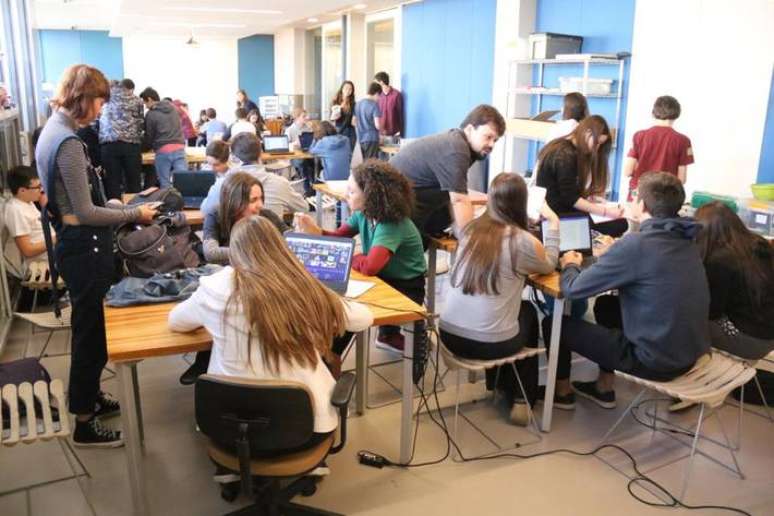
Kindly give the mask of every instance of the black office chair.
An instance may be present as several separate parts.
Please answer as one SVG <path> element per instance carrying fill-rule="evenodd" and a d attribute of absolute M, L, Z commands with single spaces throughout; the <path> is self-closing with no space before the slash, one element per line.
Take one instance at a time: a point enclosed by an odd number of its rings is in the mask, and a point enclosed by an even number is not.
<path fill-rule="evenodd" d="M 298 450 L 312 439 L 314 422 L 312 395 L 306 386 L 297 382 L 257 380 L 211 375 L 201 375 L 195 385 L 195 405 L 196 421 L 202 433 L 210 439 L 208 454 L 217 465 L 240 475 L 240 483 L 222 485 L 221 497 L 232 502 L 241 490 L 247 495 L 255 497 L 256 503 L 243 509 L 230 513 L 230 516 L 254 514 L 279 515 L 289 516 L 299 514 L 330 515 L 335 513 L 302 506 L 289 501 L 296 495 L 310 496 L 315 493 L 318 477 L 305 476 L 323 464 L 328 455 L 338 453 L 346 443 L 347 408 L 354 388 L 355 376 L 352 372 L 344 374 L 338 381 L 331 398 L 332 405 L 338 408 L 340 415 L 339 430 L 340 442 L 334 446 L 335 432 L 314 447 Z M 279 482 L 284 479 L 296 479 L 283 488 Z"/>

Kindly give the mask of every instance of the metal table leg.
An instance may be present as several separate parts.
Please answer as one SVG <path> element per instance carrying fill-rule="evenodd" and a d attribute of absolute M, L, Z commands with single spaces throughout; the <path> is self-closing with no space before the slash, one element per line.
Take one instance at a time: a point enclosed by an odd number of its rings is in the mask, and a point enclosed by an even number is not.
<path fill-rule="evenodd" d="M 367 340 L 368 330 L 357 333 L 356 338 L 356 411 L 358 415 L 362 415 L 365 411 L 368 386 L 368 359 L 367 352 L 368 338 Z"/>
<path fill-rule="evenodd" d="M 322 222 L 323 216 L 322 218 L 323 202 L 323 196 L 322 191 L 316 190 L 316 222 L 319 227 L 322 227 Z"/>
<path fill-rule="evenodd" d="M 437 266 L 437 246 L 430 240 L 428 247 L 428 263 L 427 286 L 427 290 L 426 295 L 428 312 L 432 314 L 435 313 L 436 274 Z"/>
<path fill-rule="evenodd" d="M 404 333 L 405 339 L 403 357 L 403 376 L 400 441 L 400 461 L 403 465 L 409 461 L 411 452 L 412 434 L 413 396 L 414 391 L 413 376 L 414 327 L 414 322 L 404 325 L 405 332 Z"/>
<path fill-rule="evenodd" d="M 139 434 L 140 443 L 144 446 L 144 426 L 140 394 L 137 367 L 138 362 L 132 364 L 131 368 L 132 376 L 132 381 L 134 389 L 134 394 Z"/>
<path fill-rule="evenodd" d="M 149 512 L 142 469 L 141 432 L 136 403 L 140 398 L 135 396 L 137 390 L 135 369 L 137 362 L 118 362 L 115 367 L 118 380 L 120 401 L 122 409 L 121 414 L 123 429 L 122 433 L 125 445 L 132 502 L 135 515 L 146 516 Z"/>
<path fill-rule="evenodd" d="M 561 332 L 562 318 L 564 314 L 565 300 L 564 298 L 555 299 L 552 321 L 551 340 L 547 368 L 547 374 L 542 424 L 542 428 L 543 432 L 550 432 L 551 428 L 552 415 L 558 360 L 559 344 Z"/>

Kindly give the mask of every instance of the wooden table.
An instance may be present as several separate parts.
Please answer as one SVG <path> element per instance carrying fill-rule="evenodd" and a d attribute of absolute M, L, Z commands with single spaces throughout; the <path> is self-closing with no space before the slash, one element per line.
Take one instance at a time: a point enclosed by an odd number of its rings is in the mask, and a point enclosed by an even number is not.
<path fill-rule="evenodd" d="M 185 147 L 185 154 L 186 160 L 189 164 L 200 165 L 206 162 L 206 147 Z M 142 165 L 154 165 L 155 161 L 155 153 L 153 151 L 142 153 Z"/>
<path fill-rule="evenodd" d="M 105 320 L 109 360 L 115 363 L 122 409 L 121 413 L 130 485 L 135 514 L 149 514 L 142 469 L 144 437 L 137 364 L 144 359 L 206 350 L 211 347 L 211 338 L 206 330 L 200 329 L 187 333 L 172 332 L 168 326 L 168 315 L 176 303 L 156 304 L 123 308 L 105 307 Z M 351 278 L 372 282 L 376 284 L 356 300 L 368 306 L 374 317 L 374 326 L 387 325 L 411 325 L 405 333 L 405 346 L 403 354 L 403 386 L 400 443 L 400 461 L 405 462 L 409 460 L 412 438 L 412 416 L 414 387 L 412 379 L 413 349 L 413 323 L 427 315 L 425 310 L 378 278 L 365 276 L 353 271 Z M 356 412 L 364 414 L 367 389 L 368 344 L 367 331 L 357 334 L 356 343 Z"/>
<path fill-rule="evenodd" d="M 400 145 L 380 145 L 379 150 L 381 153 L 385 154 L 389 157 L 390 157 L 398 153 L 400 149 Z"/>
<path fill-rule="evenodd" d="M 198 209 L 193 209 L 187 208 L 182 210 L 186 217 L 188 223 L 192 229 L 197 229 L 202 228 L 204 219 L 204 214 Z M 122 195 L 122 201 L 126 203 L 133 198 L 136 194 L 130 193 L 126 193 Z"/>
<path fill-rule="evenodd" d="M 311 159 L 315 159 L 314 155 L 306 151 L 300 150 L 295 150 L 295 151 L 284 153 L 274 153 L 262 152 L 260 157 L 262 162 L 273 161 L 278 160 Z"/>

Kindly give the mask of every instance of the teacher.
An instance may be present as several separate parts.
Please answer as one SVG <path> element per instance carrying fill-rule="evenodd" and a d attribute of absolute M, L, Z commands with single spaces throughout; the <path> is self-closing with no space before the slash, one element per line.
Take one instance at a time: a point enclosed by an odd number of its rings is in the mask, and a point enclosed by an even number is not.
<path fill-rule="evenodd" d="M 56 109 L 42 130 L 36 149 L 38 174 L 48 199 L 45 209 L 57 231 L 58 239 L 54 253 L 56 268 L 68 286 L 72 308 L 72 353 L 68 393 L 69 411 L 77 417 L 72 441 L 79 447 L 115 447 L 123 445 L 120 431 L 111 430 L 101 424 L 100 419 L 120 413 L 119 403 L 100 390 L 101 372 L 107 361 L 107 353 L 103 299 L 111 283 L 114 267 L 112 226 L 128 222 L 150 223 L 156 211 L 147 205 L 128 207 L 114 201 L 107 205 L 101 179 L 89 160 L 85 145 L 76 135 L 77 129 L 88 125 L 99 116 L 102 106 L 110 97 L 109 83 L 100 71 L 90 66 L 80 64 L 69 67 L 64 73 L 51 104 Z"/>

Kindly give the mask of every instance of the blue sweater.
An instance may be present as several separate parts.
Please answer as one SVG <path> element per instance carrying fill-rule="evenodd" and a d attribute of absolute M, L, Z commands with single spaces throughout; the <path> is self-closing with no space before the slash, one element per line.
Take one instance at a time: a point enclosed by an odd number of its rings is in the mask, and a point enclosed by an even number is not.
<path fill-rule="evenodd" d="M 314 142 L 309 149 L 310 153 L 321 158 L 323 163 L 324 175 L 325 180 L 347 180 L 350 174 L 350 166 L 352 154 L 349 137 L 340 134 L 325 137 Z"/>
<path fill-rule="evenodd" d="M 613 289 L 619 292 L 625 338 L 633 344 L 636 357 L 646 366 L 658 372 L 674 372 L 691 367 L 700 356 L 709 350 L 710 344 L 708 331 L 709 301 L 709 289 L 698 248 L 692 241 L 699 227 L 691 218 L 651 219 L 643 222 L 639 233 L 628 234 L 615 244 L 591 267 L 583 271 L 575 266 L 566 267 L 561 274 L 561 289 L 568 298 L 585 298 Z"/>

